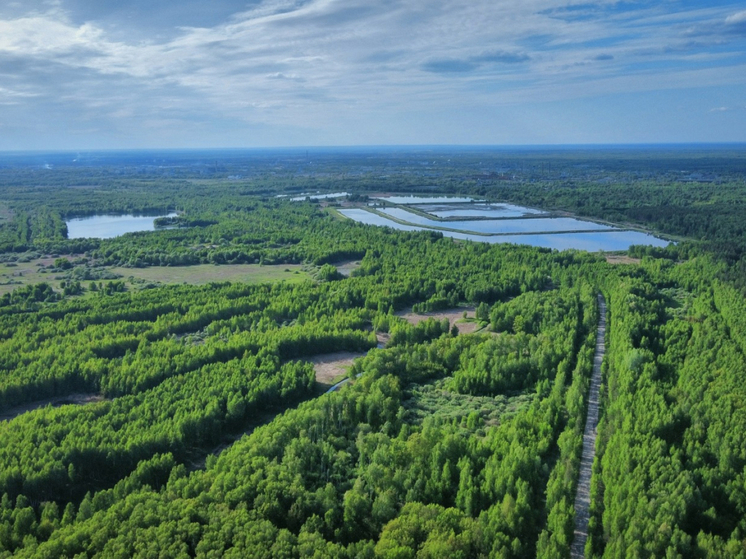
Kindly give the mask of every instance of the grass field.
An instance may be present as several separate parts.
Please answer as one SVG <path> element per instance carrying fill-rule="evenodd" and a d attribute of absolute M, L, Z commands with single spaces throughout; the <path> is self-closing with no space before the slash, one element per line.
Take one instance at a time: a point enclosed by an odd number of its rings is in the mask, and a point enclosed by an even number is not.
<path fill-rule="evenodd" d="M 172 284 L 176 283 L 201 284 L 225 281 L 255 283 L 286 281 L 299 283 L 312 277 L 301 265 L 284 265 L 266 266 L 255 264 L 217 265 L 205 264 L 185 267 L 164 267 L 132 268 L 116 267 L 104 269 L 121 277 L 130 288 L 136 288 L 144 283 L 153 283 Z M 0 263 L 0 296 L 22 286 L 44 282 L 49 283 L 56 291 L 61 291 L 61 283 L 64 272 L 45 272 L 43 267 L 52 265 L 54 258 L 44 257 L 14 264 Z M 82 281 L 83 287 L 88 287 L 88 281 Z"/>
<path fill-rule="evenodd" d="M 45 258 L 34 259 L 28 262 L 19 262 L 12 265 L 5 263 L 0 264 L 0 295 L 10 292 L 19 287 L 26 285 L 47 282 L 56 290 L 61 290 L 60 281 L 54 279 L 57 274 L 51 273 L 43 273 L 41 266 L 50 266 L 55 259 L 47 257 Z"/>
<path fill-rule="evenodd" d="M 630 257 L 626 255 L 610 255 L 605 256 L 607 263 L 615 265 L 616 264 L 633 264 L 638 265 L 641 263 L 641 259 L 635 258 Z"/>
<path fill-rule="evenodd" d="M 198 284 L 227 281 L 254 283 L 284 281 L 301 282 L 312 277 L 299 265 L 278 265 L 270 266 L 254 264 L 217 265 L 203 264 L 199 265 L 180 267 L 160 267 L 134 268 L 114 267 L 109 270 L 114 273 L 122 276 L 126 280 L 130 278 L 167 284 L 181 283 Z"/>

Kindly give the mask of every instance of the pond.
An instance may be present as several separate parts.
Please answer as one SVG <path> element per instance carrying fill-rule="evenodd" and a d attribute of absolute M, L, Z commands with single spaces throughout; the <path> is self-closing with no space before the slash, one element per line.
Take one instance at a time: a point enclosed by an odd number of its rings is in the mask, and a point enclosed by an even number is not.
<path fill-rule="evenodd" d="M 297 196 L 289 198 L 292 201 L 303 201 L 307 199 L 316 200 L 330 199 L 342 197 L 350 195 L 346 192 L 334 192 L 336 193 L 320 194 L 301 194 Z M 281 197 L 282 195 L 278 196 Z"/>
<path fill-rule="evenodd" d="M 415 225 L 420 225 L 430 228 L 445 228 L 478 233 L 492 234 L 529 233 L 558 232 L 585 231 L 614 230 L 611 226 L 570 218 L 562 217 L 558 218 L 554 217 L 526 219 L 480 220 L 448 221 L 435 221 L 400 208 L 386 208 L 379 211 L 396 219 Z"/>
<path fill-rule="evenodd" d="M 371 198 L 371 201 L 383 201 L 395 204 L 438 204 L 467 203 L 477 201 L 473 198 L 469 197 L 450 197 L 446 196 L 426 197 L 407 195 L 409 196 L 379 196 Z"/>
<path fill-rule="evenodd" d="M 561 233 L 537 234 L 499 235 L 476 235 L 452 231 L 440 231 L 444 236 L 456 239 L 493 243 L 501 243 L 524 244 L 532 246 L 561 250 L 574 249 L 583 250 L 591 252 L 602 251 L 625 251 L 632 245 L 652 245 L 658 247 L 666 247 L 669 242 L 642 232 L 618 230 L 609 227 L 609 231 Z M 362 223 L 381 226 L 385 226 L 404 231 L 421 231 L 432 230 L 427 227 L 400 224 L 385 217 L 362 209 L 344 209 L 339 212 L 353 220 Z M 529 219 L 524 221 L 544 221 L 544 220 Z M 451 224 L 440 222 L 440 226 Z"/>
<path fill-rule="evenodd" d="M 464 205 L 434 204 L 430 205 L 425 204 L 421 205 L 413 205 L 413 207 L 429 214 L 442 218 L 465 217 L 516 218 L 523 217 L 529 215 L 540 215 L 546 213 L 542 211 L 525 207 L 508 204 L 474 204 Z"/>
<path fill-rule="evenodd" d="M 85 238 L 94 238 L 107 239 L 117 237 L 126 233 L 155 230 L 154 220 L 160 217 L 176 217 L 176 213 L 156 215 L 97 215 L 80 218 L 74 218 L 67 221 L 68 239 Z"/>

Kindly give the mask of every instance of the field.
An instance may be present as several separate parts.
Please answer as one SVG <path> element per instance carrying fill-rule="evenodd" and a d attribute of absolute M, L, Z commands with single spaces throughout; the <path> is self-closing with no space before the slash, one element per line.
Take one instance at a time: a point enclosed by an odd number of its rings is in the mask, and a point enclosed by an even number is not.
<path fill-rule="evenodd" d="M 134 268 L 114 267 L 109 270 L 125 278 L 166 284 L 183 283 L 198 285 L 214 282 L 221 282 L 225 281 L 255 283 L 286 281 L 298 283 L 310 278 L 309 274 L 304 271 L 302 266 L 289 264 L 269 266 L 253 264 L 215 265 L 209 264 L 202 264 L 193 266 L 175 267 L 160 267 Z"/>
<path fill-rule="evenodd" d="M 285 281 L 299 283 L 311 277 L 300 265 L 285 264 L 281 265 L 238 264 L 225 265 L 200 264 L 191 266 L 134 268 L 118 267 L 102 268 L 106 272 L 121 277 L 131 288 L 146 283 L 173 284 L 182 283 L 197 285 L 223 281 L 254 283 Z M 10 292 L 19 287 L 44 282 L 49 283 L 57 292 L 62 289 L 61 283 L 64 279 L 64 272 L 50 272 L 44 268 L 51 266 L 55 259 L 49 256 L 24 262 L 0 264 L 0 295 Z"/>
<path fill-rule="evenodd" d="M 55 290 L 60 290 L 60 280 L 55 279 L 56 274 L 52 274 L 44 272 L 42 267 L 52 265 L 54 258 L 49 257 L 34 259 L 28 262 L 8 263 L 4 263 L 0 264 L 0 295 L 10 292 L 21 286 L 43 282 L 48 282 Z"/>

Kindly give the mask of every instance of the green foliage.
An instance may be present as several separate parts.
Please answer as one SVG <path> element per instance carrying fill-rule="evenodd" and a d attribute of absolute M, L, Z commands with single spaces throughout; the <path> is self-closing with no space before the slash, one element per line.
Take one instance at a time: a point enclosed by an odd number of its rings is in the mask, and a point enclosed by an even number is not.
<path fill-rule="evenodd" d="M 317 278 L 321 281 L 332 281 L 344 278 L 338 271 L 336 267 L 331 265 L 332 264 L 326 264 L 322 265 L 317 274 Z"/>
<path fill-rule="evenodd" d="M 346 224 L 347 237 L 365 239 L 369 246 L 355 277 L 302 284 L 174 286 L 136 292 L 120 292 L 119 282 L 104 283 L 86 297 L 35 303 L 36 313 L 23 313 L 24 304 L 11 301 L 0 318 L 5 327 L 0 364 L 7 373 L 0 382 L 3 408 L 76 391 L 101 392 L 109 399 L 96 404 L 40 408 L 0 425 L 0 490 L 16 501 L 10 508 L 20 519 L 18 529 L 2 542 L 7 551 L 69 555 L 84 552 L 132 555 L 137 549 L 238 555 L 287 552 L 347 556 L 375 553 L 377 541 L 407 503 L 413 504 L 387 534 L 408 533 L 418 505 L 438 528 L 421 543 L 420 554 L 438 555 L 446 548 L 470 556 L 495 550 L 518 557 L 533 549 L 541 522 L 546 467 L 561 428 L 563 400 L 547 392 L 561 360 L 575 360 L 576 339 L 583 339 L 579 291 L 561 292 L 570 314 L 563 323 L 554 315 L 536 323 L 536 333 L 504 337 L 452 336 L 449 321 L 430 319 L 413 326 L 394 316 L 394 309 L 440 300 L 455 304 L 508 298 L 524 289 L 541 289 L 550 275 L 559 283 L 569 273 L 558 256 L 538 249 L 456 244 L 424 235 L 392 233 Z M 470 360 L 514 354 L 526 371 L 524 377 L 490 385 L 489 394 L 517 387 L 529 390 L 510 411 L 416 419 L 407 415 L 408 393 L 402 385 L 468 377 Z M 365 351 L 377 345 L 371 326 L 390 332 L 387 348 L 371 350 L 350 372 L 354 385 L 288 412 L 208 464 L 208 469 L 188 475 L 183 466 L 274 406 L 291 407 L 312 393 L 314 372 L 302 357 L 339 351 Z M 22 505 L 25 498 L 57 504 L 57 513 L 32 509 L 33 520 Z M 320 218 L 320 227 L 334 229 L 341 225 Z M 231 536 L 226 526 L 243 526 Z M 562 326 L 562 337 L 550 341 Z M 445 535 L 455 529 L 456 541 Z"/>
<path fill-rule="evenodd" d="M 653 261 L 635 277 L 626 277 L 610 288 L 612 324 L 607 369 L 608 402 L 600 436 L 602 457 L 594 471 L 592 535 L 590 547 L 593 554 L 615 556 L 633 549 L 640 554 L 660 556 L 728 556 L 726 550 L 743 549 L 745 497 L 739 488 L 746 460 L 741 434 L 746 427 L 746 417 L 736 402 L 744 398 L 743 372 L 746 368 L 736 314 L 739 304 L 729 286 L 692 281 L 708 259 L 701 257 L 662 276 Z M 684 310 L 669 296 L 671 284 L 688 305 Z M 719 300 L 724 310 L 719 312 L 714 300 Z"/>
<path fill-rule="evenodd" d="M 0 298 L 0 307 L 6 307 L 13 306 L 23 311 L 32 310 L 39 307 L 35 303 L 51 302 L 56 301 L 59 297 L 57 293 L 53 290 L 51 286 L 45 283 L 40 283 L 19 288 L 10 293 L 7 293 Z"/>
<path fill-rule="evenodd" d="M 65 271 L 61 294 L 45 283 L 20 288 L 0 298 L 0 415 L 0 533 L 0 557 L 120 556 L 303 557 L 568 557 L 572 538 L 575 494 L 598 313 L 595 294 L 602 288 L 610 307 L 601 422 L 591 490 L 592 512 L 588 550 L 594 556 L 740 556 L 746 531 L 744 373 L 746 322 L 737 259 L 741 236 L 735 217 L 743 189 L 732 179 L 716 188 L 677 182 L 618 186 L 582 181 L 549 187 L 542 177 L 519 188 L 446 170 L 438 183 L 534 204 L 573 208 L 593 216 L 642 220 L 675 233 L 699 236 L 731 265 L 689 244 L 663 250 L 635 249 L 640 265 L 611 267 L 595 254 L 459 242 L 430 233 L 404 233 L 338 221 L 316 204 L 259 197 L 282 188 L 316 188 L 315 178 L 279 177 L 273 171 L 243 183 L 113 178 L 101 172 L 36 175 L 19 171 L 2 196 L 10 211 L 0 230 L 5 261 L 56 252 L 53 269 Z M 315 279 L 296 284 L 165 286 L 139 291 L 105 275 L 100 265 L 180 266 L 198 263 L 303 263 L 318 270 Z M 179 217 L 162 223 L 176 228 L 106 240 L 67 240 L 63 217 L 96 213 L 161 211 L 179 204 Z M 366 352 L 351 368 L 346 386 L 317 398 L 310 357 L 339 351 Z M 457 335 L 448 321 L 430 319 L 413 326 L 394 314 L 410 306 L 420 313 L 474 305 L 478 320 L 491 323 L 490 334 Z M 350 192 L 369 184 L 367 177 L 338 180 Z M 89 404 L 63 405 L 79 393 L 104 397 Z M 361 264 L 347 279 L 336 265 L 353 258 Z M 413 173 L 394 180 L 416 186 L 422 181 Z M 388 333 L 386 348 L 377 348 L 376 333 Z M 225 444 L 246 430 L 248 434 L 220 453 Z M 470 164 L 483 168 L 481 152 Z"/>

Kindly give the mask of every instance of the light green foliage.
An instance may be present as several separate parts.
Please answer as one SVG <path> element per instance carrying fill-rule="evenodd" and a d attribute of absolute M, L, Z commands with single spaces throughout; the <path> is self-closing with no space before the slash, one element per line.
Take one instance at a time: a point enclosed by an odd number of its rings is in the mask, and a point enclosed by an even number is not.
<path fill-rule="evenodd" d="M 120 293 L 104 282 L 92 296 L 53 302 L 10 300 L 0 320 L 5 326 L 0 363 L 7 372 L 0 385 L 4 409 L 34 399 L 79 391 L 102 392 L 109 400 L 94 404 L 39 409 L 1 424 L 0 491 L 9 494 L 13 528 L 1 545 L 13 553 L 73 555 L 92 548 L 103 555 L 146 553 L 278 554 L 308 552 L 344 556 L 381 552 L 375 542 L 410 503 L 399 523 L 390 526 L 391 535 L 410 532 L 411 513 L 424 505 L 438 529 L 418 547 L 421 556 L 436 556 L 448 549 L 465 555 L 499 553 L 521 557 L 535 548 L 549 461 L 564 422 L 562 388 L 551 390 L 559 363 L 574 361 L 585 328 L 578 310 L 594 302 L 572 289 L 550 292 L 565 306 L 536 323 L 532 332 L 495 338 L 476 335 L 453 336 L 448 321 L 430 319 L 413 326 L 393 316 L 394 310 L 439 298 L 454 303 L 481 303 L 484 310 L 525 290 L 545 288 L 546 278 L 555 275 L 559 284 L 568 272 L 551 253 L 529 248 L 455 244 L 427 234 L 398 234 L 343 224 L 317 216 L 319 229 L 347 232 L 337 238 L 369 245 L 353 278 L 339 279 L 329 264 L 324 282 L 266 285 L 214 284 L 203 286 L 170 286 Z M 322 353 L 365 350 L 377 345 L 371 326 L 390 332 L 387 349 L 373 350 L 351 368 L 352 387 L 291 410 L 208 464 L 208 470 L 188 475 L 182 465 L 273 405 L 289 407 L 312 394 L 313 371 L 301 358 Z M 500 361 L 515 358 L 525 374 L 496 380 L 483 390 L 501 400 L 477 399 L 461 388 L 449 388 L 470 403 L 458 413 L 408 419 L 407 403 L 417 384 L 472 377 L 475 359 Z M 25 497 L 57 504 L 57 511 L 20 506 Z M 170 457 L 149 476 L 139 472 L 160 452 Z M 512 407 L 513 395 L 500 393 L 517 388 L 527 390 Z M 583 267 L 601 265 L 591 256 L 578 261 Z M 31 303 L 34 313 L 19 312 Z M 445 535 L 457 531 L 456 541 Z"/>
<path fill-rule="evenodd" d="M 311 557 L 568 557 L 572 538 L 573 508 L 598 314 L 595 294 L 602 289 L 610 306 L 603 404 L 593 482 L 589 550 L 594 556 L 743 556 L 746 512 L 745 384 L 746 312 L 734 267 L 689 245 L 656 251 L 636 250 L 640 265 L 611 267 L 595 254 L 457 242 L 435 233 L 401 233 L 336 220 L 314 204 L 260 198 L 243 186 L 175 180 L 159 183 L 121 179 L 92 193 L 49 185 L 43 201 L 35 190 L 7 186 L 4 200 L 14 214 L 0 226 L 3 250 L 54 252 L 73 263 L 60 293 L 47 283 L 19 288 L 0 299 L 0 413 L 10 414 L 0 425 L 0 557 L 88 556 Z M 302 264 L 318 276 L 295 283 L 171 285 L 138 290 L 98 273 L 97 263 L 128 267 L 159 266 L 158 273 L 189 264 Z M 178 201 L 183 211 L 176 228 L 106 240 L 65 240 L 63 216 L 108 211 L 162 210 Z M 352 365 L 347 386 L 315 399 L 313 367 L 304 358 L 339 351 L 369 352 Z M 462 304 L 476 307 L 477 320 L 491 323 L 489 334 L 455 335 L 447 321 L 427 320 L 414 327 L 395 315 L 398 310 L 432 311 Z M 533 183 L 525 189 L 494 186 L 516 198 L 579 201 L 596 186 L 556 189 Z M 82 392 L 104 396 L 98 403 L 42 407 L 17 416 L 18 407 Z M 678 208 L 655 219 L 667 227 L 689 233 L 718 226 L 678 220 Z M 661 187 L 651 195 L 658 206 L 697 194 Z M 629 189 L 622 215 L 641 217 L 642 190 Z M 348 260 L 361 261 L 349 279 L 339 276 L 336 265 Z M 613 210 L 587 198 L 588 213 L 609 215 Z M 209 453 L 246 430 L 252 431 L 217 456 Z M 701 199 L 733 200 L 731 186 Z M 376 333 L 388 333 L 386 348 L 377 349 Z M 95 172 L 80 183 L 99 184 Z M 445 181 L 470 181 L 452 173 Z M 732 229 L 732 211 L 722 221 Z M 88 251 L 85 259 L 65 255 Z M 65 180 L 64 172 L 44 180 Z"/>

